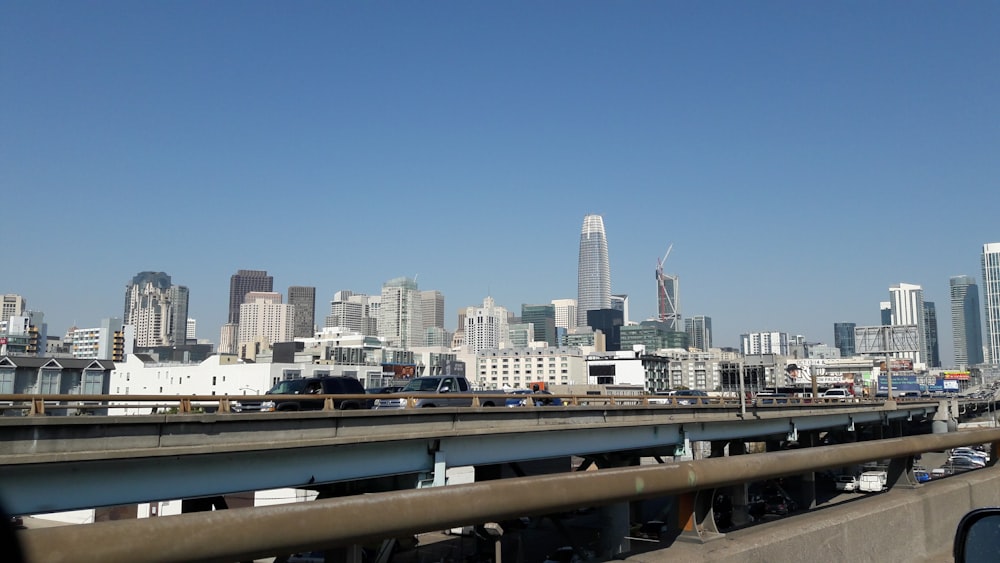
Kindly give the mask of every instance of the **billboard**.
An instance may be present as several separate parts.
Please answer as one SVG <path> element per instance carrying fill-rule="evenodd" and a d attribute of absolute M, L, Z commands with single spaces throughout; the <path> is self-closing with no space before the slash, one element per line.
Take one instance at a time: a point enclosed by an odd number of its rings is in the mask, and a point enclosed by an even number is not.
<path fill-rule="evenodd" d="M 966 371 L 944 371 L 942 373 L 944 380 L 968 381 L 970 376 L 970 372 Z"/>
<path fill-rule="evenodd" d="M 392 364 L 384 363 L 382 366 L 382 373 L 387 374 L 391 373 L 393 375 L 393 379 L 408 379 L 414 377 L 416 368 L 415 364 Z"/>
<path fill-rule="evenodd" d="M 892 388 L 893 392 L 904 391 L 913 391 L 920 392 L 921 388 L 916 375 L 892 375 Z M 888 377 L 884 375 L 879 375 L 877 393 L 888 393 Z"/>

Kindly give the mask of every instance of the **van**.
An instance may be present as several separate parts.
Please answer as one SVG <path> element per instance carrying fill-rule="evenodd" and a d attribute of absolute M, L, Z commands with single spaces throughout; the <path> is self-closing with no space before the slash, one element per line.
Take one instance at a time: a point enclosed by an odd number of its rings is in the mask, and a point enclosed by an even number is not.
<path fill-rule="evenodd" d="M 861 492 L 880 492 L 886 490 L 887 480 L 887 472 L 883 471 L 867 471 L 862 473 L 858 481 L 857 490 Z"/>

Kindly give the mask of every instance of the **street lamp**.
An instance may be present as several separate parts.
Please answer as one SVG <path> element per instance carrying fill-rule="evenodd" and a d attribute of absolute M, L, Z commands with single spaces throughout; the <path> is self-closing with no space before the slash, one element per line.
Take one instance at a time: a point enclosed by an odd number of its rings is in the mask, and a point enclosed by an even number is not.
<path fill-rule="evenodd" d="M 257 389 L 252 388 L 248 387 L 242 387 L 238 389 L 241 391 L 253 391 L 255 396 L 256 395 L 260 395 L 261 394 L 259 390 Z M 246 393 L 243 394 L 246 395 Z"/>

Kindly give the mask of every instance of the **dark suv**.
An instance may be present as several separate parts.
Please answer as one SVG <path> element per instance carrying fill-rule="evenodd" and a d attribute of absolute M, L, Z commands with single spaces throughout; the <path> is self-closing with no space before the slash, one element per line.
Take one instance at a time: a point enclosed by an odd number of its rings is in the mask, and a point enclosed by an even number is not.
<path fill-rule="evenodd" d="M 238 406 L 234 405 L 233 410 L 239 412 L 259 412 L 323 410 L 326 397 L 310 398 L 315 395 L 356 395 L 360 397 L 347 399 L 332 397 L 334 409 L 347 410 L 368 408 L 368 401 L 361 397 L 365 392 L 363 385 L 355 378 L 343 376 L 330 376 L 327 377 L 292 379 L 281 381 L 264 394 L 267 395 L 301 395 L 301 398 L 259 401 L 240 401 Z"/>

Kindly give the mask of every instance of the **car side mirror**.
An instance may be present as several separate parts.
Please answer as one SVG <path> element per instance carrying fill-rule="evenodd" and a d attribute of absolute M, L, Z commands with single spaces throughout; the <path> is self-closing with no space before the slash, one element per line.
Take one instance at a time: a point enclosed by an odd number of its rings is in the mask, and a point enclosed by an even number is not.
<path fill-rule="evenodd" d="M 963 516 L 958 525 L 953 548 L 954 562 L 959 563 L 968 563 L 984 561 L 1000 561 L 1000 508 L 992 507 L 972 510 Z"/>

